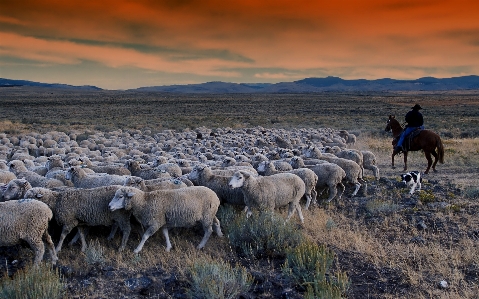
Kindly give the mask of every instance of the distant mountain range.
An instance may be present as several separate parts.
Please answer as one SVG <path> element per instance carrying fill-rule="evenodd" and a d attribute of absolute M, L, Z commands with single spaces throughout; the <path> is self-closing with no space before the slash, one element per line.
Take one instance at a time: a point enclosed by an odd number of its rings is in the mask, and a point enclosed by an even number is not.
<path fill-rule="evenodd" d="M 291 82 L 269 83 L 230 83 L 217 81 L 197 84 L 142 87 L 135 89 L 129 91 L 158 92 L 183 93 L 310 93 L 332 91 L 437 91 L 460 90 L 471 90 L 479 89 L 479 76 L 472 75 L 468 76 L 445 78 L 425 77 L 413 80 L 399 80 L 387 78 L 374 80 L 359 79 L 351 80 L 342 79 L 338 77 L 314 78 L 307 78 L 300 80 Z M 31 86 L 57 88 L 71 88 L 87 90 L 101 90 L 101 88 L 94 86 L 75 86 L 63 84 L 53 84 L 41 83 L 23 80 L 13 80 L 0 78 L 0 87 L 23 86 Z"/>

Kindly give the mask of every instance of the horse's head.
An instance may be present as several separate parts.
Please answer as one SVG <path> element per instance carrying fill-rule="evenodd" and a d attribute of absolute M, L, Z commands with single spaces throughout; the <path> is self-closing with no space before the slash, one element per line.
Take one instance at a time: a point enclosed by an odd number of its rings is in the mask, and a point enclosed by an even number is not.
<path fill-rule="evenodd" d="M 389 115 L 389 116 L 386 127 L 385 126 L 385 131 L 387 131 L 387 132 L 391 130 L 392 129 L 391 124 L 391 120 L 394 119 L 395 121 L 395 116 L 393 115 Z"/>

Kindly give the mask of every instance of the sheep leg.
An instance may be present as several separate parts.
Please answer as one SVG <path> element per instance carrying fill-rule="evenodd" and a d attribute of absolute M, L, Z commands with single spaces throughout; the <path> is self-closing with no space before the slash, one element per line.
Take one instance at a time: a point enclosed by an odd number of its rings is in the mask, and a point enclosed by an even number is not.
<path fill-rule="evenodd" d="M 37 267 L 43 258 L 44 252 L 45 250 L 44 245 L 42 240 L 38 240 L 26 239 L 28 240 L 24 240 L 29 244 L 30 248 L 34 251 L 35 256 L 34 261 L 34 265 Z"/>
<path fill-rule="evenodd" d="M 80 237 L 80 236 L 79 232 L 77 232 L 73 239 L 68 243 L 68 246 L 71 246 L 77 242 Z M 85 237 L 87 235 L 89 231 L 89 227 L 85 227 L 84 230 Z"/>
<path fill-rule="evenodd" d="M 172 246 L 170 241 L 168 232 L 168 228 L 166 226 L 164 227 L 163 227 L 162 231 L 166 241 L 166 251 L 169 252 L 171 250 Z"/>
<path fill-rule="evenodd" d="M 64 240 L 68 234 L 73 228 L 72 226 L 64 225 L 62 229 L 62 232 L 58 243 L 56 249 L 56 250 L 57 255 L 60 251 L 62 247 Z"/>
<path fill-rule="evenodd" d="M 355 185 L 355 189 L 351 196 L 352 197 L 354 197 L 357 193 L 359 190 L 361 186 L 362 185 L 358 182 L 353 185 Z"/>
<path fill-rule="evenodd" d="M 341 187 L 342 190 L 340 191 L 338 195 L 338 199 L 342 199 L 341 198 L 345 190 L 345 186 L 340 182 L 340 183 L 336 185 L 340 187 Z"/>
<path fill-rule="evenodd" d="M 134 253 L 139 253 L 142 249 L 147 239 L 156 232 L 159 228 L 155 225 L 149 227 L 148 228 L 143 235 L 140 243 L 134 251 Z M 167 238 L 167 234 L 166 232 L 167 244 L 169 243 L 169 238 Z M 168 247 L 167 246 L 167 251 L 169 251 Z M 171 245 L 170 243 L 170 247 L 171 249 Z M 164 233 L 164 228 L 163 231 Z"/>
<path fill-rule="evenodd" d="M 312 195 L 305 195 L 307 200 L 305 206 L 305 210 L 309 210 L 308 209 L 311 202 L 312 197 L 310 196 Z"/>
<path fill-rule="evenodd" d="M 122 251 L 125 249 L 131 230 L 131 227 L 129 221 L 128 223 L 122 223 L 120 226 L 120 227 L 122 231 L 122 239 L 121 244 L 118 250 L 121 252 Z"/>
<path fill-rule="evenodd" d="M 82 246 L 81 248 L 81 252 L 85 252 L 87 248 L 87 244 L 85 238 L 85 234 L 82 227 L 79 227 L 78 230 L 79 235 L 80 233 L 80 238 Z"/>
<path fill-rule="evenodd" d="M 203 238 L 200 243 L 197 247 L 197 249 L 202 249 L 205 245 L 212 233 L 213 232 L 212 225 L 208 225 L 210 226 L 204 226 L 203 228 L 205 233 L 204 234 Z"/>
<path fill-rule="evenodd" d="M 51 255 L 52 264 L 55 265 L 58 260 L 58 258 L 55 251 L 54 244 L 47 230 L 45 230 L 43 236 L 43 240 L 47 245 L 47 247 L 49 251 L 50 257 Z"/>
<path fill-rule="evenodd" d="M 213 223 L 213 228 L 216 234 L 220 237 L 224 236 L 223 235 L 222 230 L 221 232 L 220 222 L 216 216 L 215 217 Z"/>
<path fill-rule="evenodd" d="M 330 187 L 329 185 L 329 194 L 330 194 L 327 200 L 328 203 L 332 201 L 337 194 L 337 189 L 335 185 L 331 185 Z"/>
<path fill-rule="evenodd" d="M 114 237 L 118 228 L 118 224 L 116 222 L 114 223 L 113 223 L 109 236 L 108 235 L 107 240 L 112 240 Z"/>
<path fill-rule="evenodd" d="M 301 208 L 300 204 L 298 203 L 296 206 L 296 210 L 299 216 L 301 223 L 304 223 L 304 219 Z"/>

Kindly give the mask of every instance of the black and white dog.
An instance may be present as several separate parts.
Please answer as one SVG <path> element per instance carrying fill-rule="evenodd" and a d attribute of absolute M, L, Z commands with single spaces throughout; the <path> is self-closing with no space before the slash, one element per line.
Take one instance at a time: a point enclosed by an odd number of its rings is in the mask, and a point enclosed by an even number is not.
<path fill-rule="evenodd" d="M 411 188 L 409 194 L 413 194 L 416 188 L 417 187 L 418 187 L 418 191 L 421 190 L 421 186 L 422 180 L 420 172 L 416 171 L 412 171 L 401 175 L 402 181 L 406 186 L 410 186 Z"/>

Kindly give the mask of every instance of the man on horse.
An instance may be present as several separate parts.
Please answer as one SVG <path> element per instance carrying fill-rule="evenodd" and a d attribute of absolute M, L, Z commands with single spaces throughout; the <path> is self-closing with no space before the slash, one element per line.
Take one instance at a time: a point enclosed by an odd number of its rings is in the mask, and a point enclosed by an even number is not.
<path fill-rule="evenodd" d="M 403 144 L 404 140 L 407 136 L 418 128 L 424 129 L 423 123 L 424 125 L 424 123 L 422 114 L 418 111 L 423 108 L 418 104 L 415 105 L 415 106 L 411 108 L 412 110 L 407 113 L 405 117 L 405 120 L 407 123 L 406 127 L 402 133 L 395 148 L 395 152 L 404 151 Z"/>

